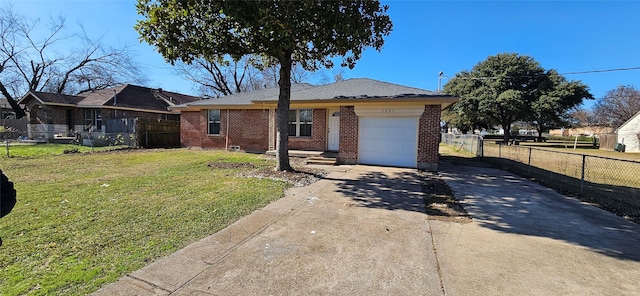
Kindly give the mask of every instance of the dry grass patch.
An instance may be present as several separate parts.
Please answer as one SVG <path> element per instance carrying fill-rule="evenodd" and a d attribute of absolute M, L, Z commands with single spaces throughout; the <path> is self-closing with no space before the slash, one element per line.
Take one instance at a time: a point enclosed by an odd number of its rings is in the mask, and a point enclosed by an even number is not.
<path fill-rule="evenodd" d="M 428 219 L 461 223 L 469 223 L 473 221 L 471 217 L 455 197 L 451 190 L 441 177 L 434 173 L 428 172 L 424 172 L 422 176 L 422 189 L 425 194 L 424 198 Z"/>

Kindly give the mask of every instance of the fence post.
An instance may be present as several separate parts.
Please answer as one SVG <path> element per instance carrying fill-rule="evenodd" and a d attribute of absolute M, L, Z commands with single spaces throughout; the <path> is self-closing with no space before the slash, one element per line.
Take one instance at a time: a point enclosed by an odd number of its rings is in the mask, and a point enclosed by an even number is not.
<path fill-rule="evenodd" d="M 582 156 L 582 170 L 581 177 L 580 194 L 584 193 L 583 192 L 584 183 L 585 177 L 585 170 L 586 156 L 584 153 Z"/>
<path fill-rule="evenodd" d="M 531 174 L 530 173 L 531 163 L 532 147 L 529 147 L 528 160 L 527 175 Z"/>
<path fill-rule="evenodd" d="M 145 131 L 145 148 L 149 149 L 149 132 L 147 131 Z"/>
<path fill-rule="evenodd" d="M 501 159 L 501 149 L 502 151 L 501 147 L 502 149 L 502 144 L 500 144 L 498 145 L 499 149 L 499 157 L 497 158 Z"/>

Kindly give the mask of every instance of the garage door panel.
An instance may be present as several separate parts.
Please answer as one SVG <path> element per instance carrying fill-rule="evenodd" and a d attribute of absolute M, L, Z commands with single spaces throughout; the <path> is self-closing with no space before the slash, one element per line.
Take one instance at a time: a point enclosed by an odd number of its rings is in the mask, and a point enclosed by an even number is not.
<path fill-rule="evenodd" d="M 365 164 L 371 164 L 412 167 L 416 167 L 417 151 L 417 118 L 398 118 L 360 117 L 359 144 L 359 162 Z"/>

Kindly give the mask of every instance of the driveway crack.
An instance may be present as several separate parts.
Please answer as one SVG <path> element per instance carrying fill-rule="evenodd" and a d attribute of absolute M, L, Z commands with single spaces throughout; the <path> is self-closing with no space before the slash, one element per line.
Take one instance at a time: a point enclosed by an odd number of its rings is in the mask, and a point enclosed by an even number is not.
<path fill-rule="evenodd" d="M 433 234 L 433 230 L 431 222 L 428 218 L 427 222 L 429 226 L 429 234 L 431 238 L 432 248 L 435 258 L 437 271 L 438 275 L 440 288 L 443 296 L 446 296 L 446 290 L 445 290 L 443 278 L 441 266 L 439 261 L 437 248 L 436 246 L 435 239 Z"/>

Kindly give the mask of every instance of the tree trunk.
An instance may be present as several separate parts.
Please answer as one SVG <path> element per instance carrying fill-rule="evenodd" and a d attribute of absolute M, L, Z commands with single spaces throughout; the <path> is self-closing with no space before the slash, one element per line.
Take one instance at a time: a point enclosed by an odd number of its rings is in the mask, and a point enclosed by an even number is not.
<path fill-rule="evenodd" d="M 503 144 L 508 144 L 509 142 L 511 129 L 510 131 L 510 124 L 503 124 L 502 126 L 504 131 L 503 140 Z"/>
<path fill-rule="evenodd" d="M 24 110 L 20 108 L 20 107 L 16 100 L 14 100 L 10 93 L 8 91 L 2 83 L 0 83 L 0 93 L 2 93 L 14 111 L 16 116 L 16 120 L 26 116 L 26 114 Z"/>
<path fill-rule="evenodd" d="M 288 147 L 288 134 L 289 112 L 291 89 L 291 53 L 286 53 L 279 59 L 280 65 L 280 75 L 278 83 L 279 87 L 279 98 L 276 112 L 277 120 L 277 141 L 276 145 L 277 155 L 277 162 L 276 170 L 281 171 L 292 171 L 289 160 Z"/>
<path fill-rule="evenodd" d="M 542 137 L 543 130 L 542 132 L 542 127 L 538 128 L 537 129 L 538 135 L 537 139 L 538 138 L 537 142 L 543 142 L 542 139 L 543 135 Z"/>

